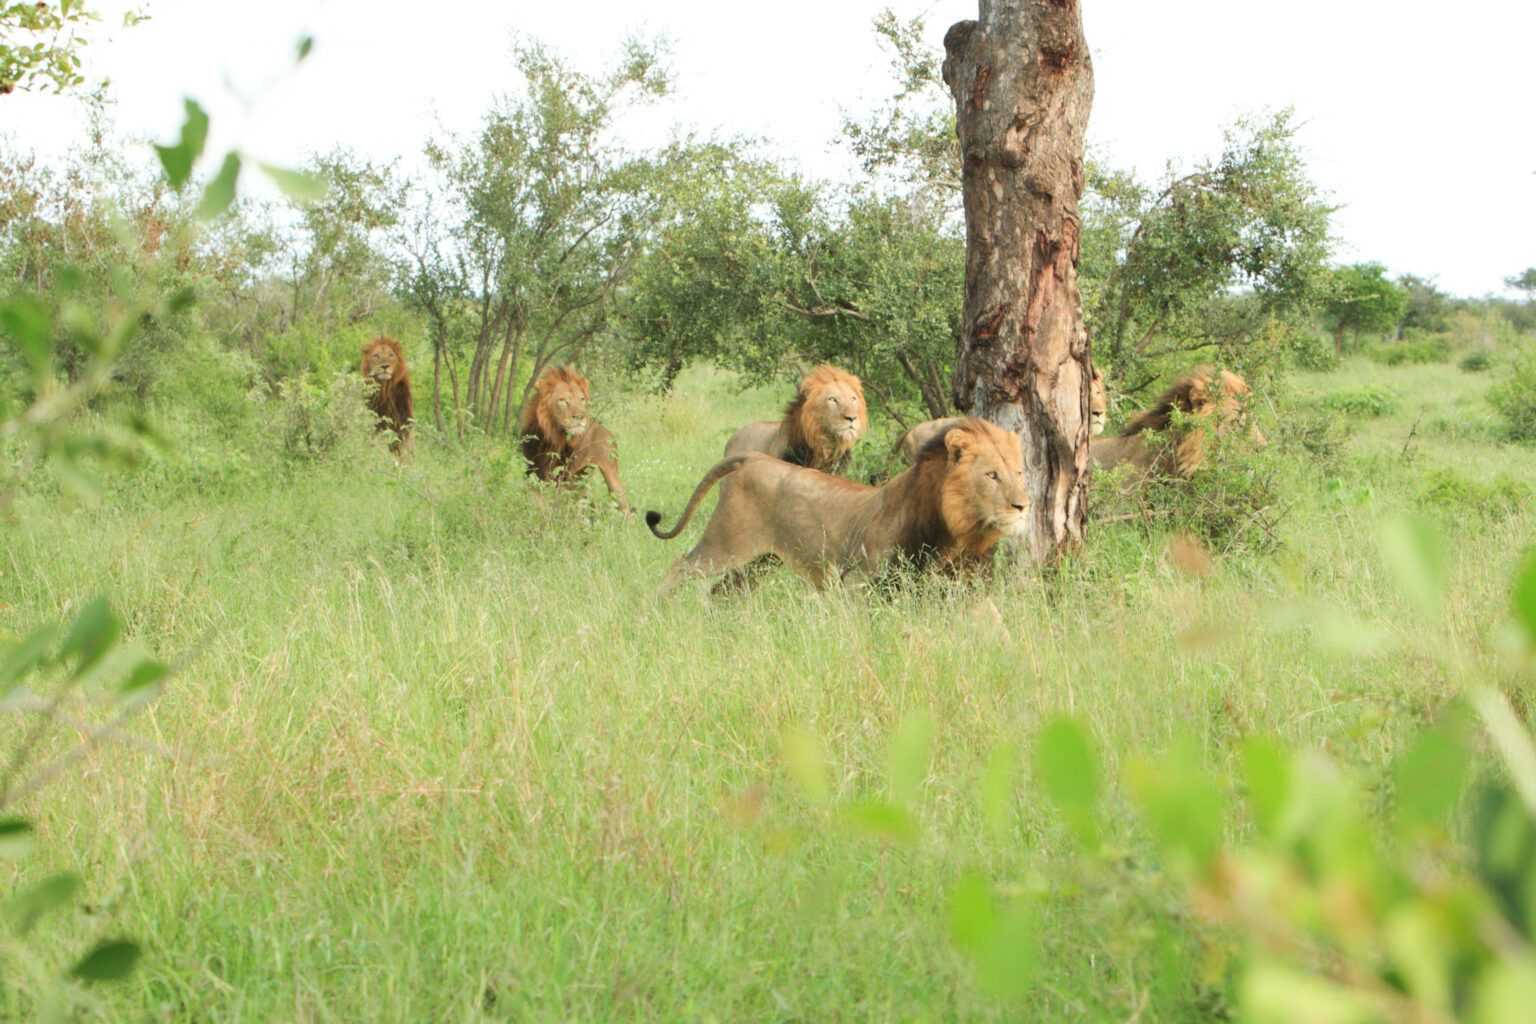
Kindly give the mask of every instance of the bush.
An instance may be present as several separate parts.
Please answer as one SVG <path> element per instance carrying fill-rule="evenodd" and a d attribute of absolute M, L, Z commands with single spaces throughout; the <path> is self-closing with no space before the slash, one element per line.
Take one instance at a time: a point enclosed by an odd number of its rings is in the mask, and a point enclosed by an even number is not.
<path fill-rule="evenodd" d="M 1267 553 L 1279 544 L 1276 528 L 1285 511 L 1277 479 L 1279 463 L 1275 445 L 1255 449 L 1239 431 L 1207 440 L 1205 464 L 1191 477 L 1158 477 L 1136 483 L 1119 470 L 1095 479 L 1096 510 L 1108 520 L 1138 522 L 1150 535 L 1168 529 L 1196 536 L 1210 545 L 1214 553 L 1227 554 L 1239 551 Z"/>
<path fill-rule="evenodd" d="M 1397 411 L 1398 403 L 1396 395 L 1388 389 L 1374 385 L 1362 385 L 1328 394 L 1319 399 L 1319 404 L 1325 409 L 1346 414 L 1357 419 L 1370 419 L 1390 415 Z"/>
<path fill-rule="evenodd" d="M 1449 359 L 1451 348 L 1449 336 L 1410 331 L 1405 333 L 1403 340 L 1378 344 L 1365 349 L 1365 355 L 1373 361 L 1385 366 L 1418 365 L 1444 362 Z"/>
<path fill-rule="evenodd" d="M 279 383 L 271 417 L 282 440 L 284 452 L 292 459 L 309 461 L 323 458 L 338 451 L 359 450 L 365 446 L 374 433 L 371 429 L 374 416 L 367 406 L 364 381 L 358 374 L 337 372 L 324 385 L 310 377 L 297 378 Z M 258 389 L 258 401 L 265 400 Z"/>
<path fill-rule="evenodd" d="M 1536 349 L 1528 349 L 1513 363 L 1509 376 L 1490 389 L 1488 397 L 1490 403 L 1503 420 L 1506 434 L 1510 439 L 1522 441 L 1536 440 Z"/>
<path fill-rule="evenodd" d="M 1483 348 L 1469 353 L 1462 358 L 1458 364 L 1460 369 L 1466 372 L 1483 372 L 1490 368 L 1492 361 L 1490 353 Z"/>
<path fill-rule="evenodd" d="M 1339 361 L 1333 342 L 1328 338 L 1311 331 L 1298 331 L 1291 335 L 1285 342 L 1293 367 L 1301 370 L 1330 372 L 1338 368 Z"/>
<path fill-rule="evenodd" d="M 1521 508 L 1530 500 L 1531 490 L 1527 485 L 1502 474 L 1491 485 L 1469 480 L 1450 468 L 1430 472 L 1418 497 L 1418 504 L 1426 509 L 1448 511 L 1459 515 L 1472 514 L 1495 517 L 1507 516 Z"/>

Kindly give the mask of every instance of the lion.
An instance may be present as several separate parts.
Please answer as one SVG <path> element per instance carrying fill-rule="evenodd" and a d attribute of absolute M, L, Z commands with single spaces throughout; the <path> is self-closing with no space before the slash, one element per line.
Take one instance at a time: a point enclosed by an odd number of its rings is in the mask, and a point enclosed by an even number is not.
<path fill-rule="evenodd" d="M 518 426 L 522 453 L 528 463 L 527 473 L 541 480 L 562 484 L 577 481 L 594 467 L 600 472 L 610 492 L 626 514 L 630 509 L 618 470 L 615 439 L 607 429 L 589 417 L 588 408 L 590 392 L 589 382 L 572 367 L 561 366 L 546 369 L 537 380 L 529 400 L 521 412 Z"/>
<path fill-rule="evenodd" d="M 369 407 L 377 418 L 375 429 L 392 431 L 390 450 L 403 459 L 409 460 L 413 446 L 413 403 L 408 369 L 400 342 L 387 335 L 380 335 L 363 346 L 360 371 L 365 380 L 377 385 L 369 397 Z"/>
<path fill-rule="evenodd" d="M 859 378 L 830 365 L 820 365 L 802 379 L 795 397 L 786 407 L 782 421 L 759 421 L 741 428 L 728 440 L 724 453 L 727 457 L 755 450 L 791 464 L 840 475 L 846 468 L 853 448 L 867 427 L 867 408 Z"/>
<path fill-rule="evenodd" d="M 1207 424 L 1211 424 L 1218 435 L 1247 426 L 1249 441 L 1258 447 L 1267 443 L 1257 427 L 1247 424 L 1246 402 L 1252 391 L 1246 381 L 1236 373 L 1203 365 L 1178 377 L 1153 406 L 1134 416 L 1119 435 L 1092 440 L 1090 452 L 1096 470 L 1109 470 L 1127 464 L 1133 467 L 1132 479 L 1143 479 L 1152 475 L 1176 475 L 1188 479 L 1200 469 L 1205 460 Z M 1167 430 L 1173 422 L 1175 410 L 1194 420 L 1183 425 L 1176 439 L 1153 437 Z"/>
<path fill-rule="evenodd" d="M 983 420 L 967 417 L 930 440 L 913 466 L 879 487 L 856 482 L 752 452 L 733 455 L 718 462 L 696 487 L 677 524 L 671 530 L 659 530 L 661 514 L 650 510 L 645 521 L 658 539 L 673 539 L 686 527 L 699 503 L 716 483 L 729 478 L 698 544 L 671 567 L 660 589 L 665 593 L 688 579 L 736 571 L 768 555 L 776 556 L 819 589 L 842 580 L 868 581 L 898 560 L 959 575 L 990 571 L 994 549 L 1003 539 L 1024 533 L 1028 502 L 1020 438 Z"/>
<path fill-rule="evenodd" d="M 901 435 L 893 447 L 893 454 L 897 455 L 903 463 L 910 464 L 914 462 L 918 452 L 936 435 L 959 421 L 960 417 L 948 417 L 922 422 L 910 428 Z M 1096 437 L 1104 432 L 1107 415 L 1107 394 L 1102 375 L 1095 366 L 1091 371 L 1090 402 L 1090 437 Z"/>

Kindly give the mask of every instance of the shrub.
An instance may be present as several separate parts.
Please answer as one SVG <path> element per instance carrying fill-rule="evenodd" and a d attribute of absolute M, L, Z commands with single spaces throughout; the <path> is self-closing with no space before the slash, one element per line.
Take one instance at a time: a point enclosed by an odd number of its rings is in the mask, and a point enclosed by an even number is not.
<path fill-rule="evenodd" d="M 1466 372 L 1482 372 L 1489 369 L 1492 361 L 1490 353 L 1484 348 L 1467 353 L 1459 362 L 1459 368 Z"/>
<path fill-rule="evenodd" d="M 1408 331 L 1403 340 L 1378 344 L 1365 349 L 1365 353 L 1372 361 L 1388 366 L 1432 364 L 1448 361 L 1451 349 L 1449 336 Z"/>
<path fill-rule="evenodd" d="M 1397 397 L 1393 392 L 1380 386 L 1367 384 L 1327 394 L 1318 401 L 1323 408 L 1361 419 L 1377 418 L 1395 413 L 1398 407 Z"/>
<path fill-rule="evenodd" d="M 1330 372 L 1338 368 L 1339 361 L 1333 342 L 1324 336 L 1308 331 L 1297 331 L 1286 340 L 1286 346 L 1293 366 L 1301 370 Z"/>
<path fill-rule="evenodd" d="M 336 373 L 325 384 L 306 376 L 280 382 L 273 405 L 272 420 L 281 437 L 285 453 L 291 458 L 308 461 L 323 458 L 337 451 L 358 450 L 365 446 L 370 438 L 373 415 L 367 406 L 364 382 L 358 374 Z"/>
<path fill-rule="evenodd" d="M 1536 440 L 1536 349 L 1527 349 L 1512 365 L 1509 376 L 1490 389 L 1488 397 L 1490 403 L 1504 422 L 1506 434 L 1510 439 L 1524 441 Z"/>
<path fill-rule="evenodd" d="M 1418 504 L 1426 509 L 1496 517 L 1506 516 L 1518 510 L 1530 500 L 1531 490 L 1528 486 L 1503 474 L 1491 484 L 1486 484 L 1464 477 L 1451 468 L 1430 472 L 1418 497 Z"/>

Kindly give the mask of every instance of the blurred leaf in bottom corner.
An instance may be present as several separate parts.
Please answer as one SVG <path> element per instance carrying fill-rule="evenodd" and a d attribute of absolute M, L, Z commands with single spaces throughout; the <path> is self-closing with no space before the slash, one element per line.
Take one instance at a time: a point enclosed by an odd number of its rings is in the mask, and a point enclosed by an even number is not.
<path fill-rule="evenodd" d="M 1015 1000 L 1025 995 L 1033 984 L 1038 966 L 1035 914 L 1027 903 L 1016 899 L 1000 906 L 987 880 L 972 871 L 962 877 L 950 899 L 949 918 L 951 939 L 971 960 L 982 988 L 989 994 L 1001 1000 Z"/>
<path fill-rule="evenodd" d="M 1479 981 L 1475 997 L 1475 1009 L 1471 1021 L 1475 1024 L 1525 1024 L 1536 1015 L 1536 966 L 1528 953 L 1525 960 L 1512 963 L 1495 964 L 1486 971 Z"/>
<path fill-rule="evenodd" d="M 1376 1020 L 1357 994 L 1329 981 L 1268 963 L 1259 963 L 1248 969 L 1242 988 L 1243 1020 L 1249 1024 L 1353 1024 Z"/>

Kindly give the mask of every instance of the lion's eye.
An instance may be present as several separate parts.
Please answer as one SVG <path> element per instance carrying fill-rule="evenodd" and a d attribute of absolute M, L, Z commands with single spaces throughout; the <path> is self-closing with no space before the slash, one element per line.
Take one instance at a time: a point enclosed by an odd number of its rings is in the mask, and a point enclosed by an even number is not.
<path fill-rule="evenodd" d="M 1000 482 L 1000 477 L 998 471 L 989 471 L 987 474 L 988 478 L 996 482 Z"/>

